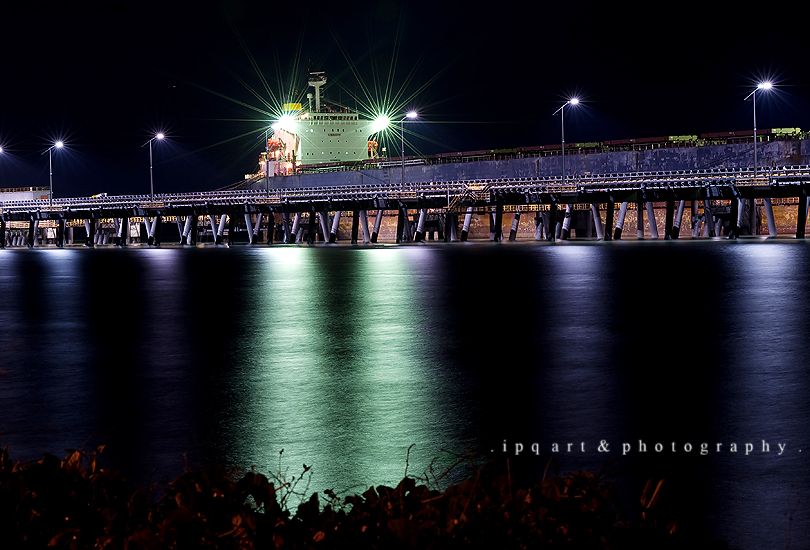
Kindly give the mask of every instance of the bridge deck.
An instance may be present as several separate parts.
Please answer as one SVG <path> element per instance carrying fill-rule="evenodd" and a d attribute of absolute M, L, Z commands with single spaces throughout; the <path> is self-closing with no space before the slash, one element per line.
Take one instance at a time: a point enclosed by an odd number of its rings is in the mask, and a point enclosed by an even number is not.
<path fill-rule="evenodd" d="M 392 208 L 428 208 L 458 211 L 495 204 L 508 205 L 525 205 L 660 201 L 804 196 L 810 176 L 810 165 L 771 168 L 761 171 L 755 176 L 752 170 L 732 170 L 720 169 L 670 172 L 653 172 L 594 175 L 567 178 L 564 186 L 561 177 L 515 178 L 398 184 L 374 184 L 355 186 L 201 192 L 177 194 L 104 196 L 54 199 L 51 204 L 48 200 L 11 201 L 2 203 L 0 212 L 6 221 L 22 221 L 32 219 L 84 219 L 90 216 L 119 216 L 213 214 L 240 212 L 263 213 Z"/>

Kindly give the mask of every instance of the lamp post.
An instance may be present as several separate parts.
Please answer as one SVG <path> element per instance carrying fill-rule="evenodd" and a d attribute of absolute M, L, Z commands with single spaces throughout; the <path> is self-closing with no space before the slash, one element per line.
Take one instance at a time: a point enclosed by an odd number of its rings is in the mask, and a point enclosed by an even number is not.
<path fill-rule="evenodd" d="M 49 159 L 49 207 L 52 207 L 53 201 L 53 178 L 52 157 L 52 153 L 54 149 L 60 149 L 64 147 L 64 141 L 58 140 L 50 147 L 45 151 L 42 154 L 48 153 Z"/>
<path fill-rule="evenodd" d="M 410 111 L 400 120 L 401 130 L 401 166 L 402 168 L 401 183 L 403 186 L 405 182 L 404 175 L 405 168 L 404 145 L 404 121 L 407 119 L 414 120 L 418 115 L 416 111 Z"/>
<path fill-rule="evenodd" d="M 153 171 L 153 165 L 152 142 L 155 140 L 162 140 L 166 137 L 164 134 L 159 132 L 152 138 L 145 143 L 142 147 L 148 144 L 149 146 L 150 175 L 150 196 L 153 201 L 154 199 Z"/>
<path fill-rule="evenodd" d="M 565 163 L 565 146 L 564 123 L 564 110 L 567 105 L 575 106 L 579 104 L 579 99 L 575 97 L 568 100 L 555 111 L 552 116 L 556 115 L 559 112 L 561 116 L 561 134 L 562 166 L 562 184 L 564 187 L 566 178 Z M 567 225 L 570 224 L 570 217 L 571 207 L 569 203 L 566 208 L 566 219 L 563 224 L 563 229 L 561 237 L 563 240 L 567 239 L 568 228 Z M 557 231 L 554 227 L 549 229 L 553 232 Z M 552 204 L 552 208 L 556 208 L 556 205 Z"/>
<path fill-rule="evenodd" d="M 760 90 L 765 91 L 772 89 L 773 85 L 770 81 L 759 82 L 755 89 L 747 96 L 744 99 L 752 98 L 753 112 L 753 137 L 754 141 L 753 156 L 754 180 L 756 183 L 758 166 L 757 165 L 757 134 L 756 111 L 756 92 Z M 751 234 L 755 236 L 756 215 L 754 199 L 750 199 L 749 218 L 749 222 Z"/>
<path fill-rule="evenodd" d="M 265 131 L 265 168 L 266 194 L 269 198 L 270 177 L 269 170 L 270 162 L 269 139 L 269 127 Z"/>
<path fill-rule="evenodd" d="M 575 97 L 567 101 L 554 112 L 552 116 L 557 115 L 555 114 L 560 113 L 561 117 L 561 131 L 562 153 L 562 184 L 565 185 L 566 172 L 565 171 L 565 146 L 564 123 L 564 108 L 569 105 L 574 106 L 579 105 L 579 99 Z"/>

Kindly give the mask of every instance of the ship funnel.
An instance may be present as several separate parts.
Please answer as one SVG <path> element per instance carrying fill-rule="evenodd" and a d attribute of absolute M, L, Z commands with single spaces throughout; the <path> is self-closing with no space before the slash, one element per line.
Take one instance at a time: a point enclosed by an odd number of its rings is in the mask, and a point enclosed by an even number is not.
<path fill-rule="evenodd" d="M 324 72 L 311 72 L 307 83 L 315 88 L 315 112 L 320 112 L 320 87 L 326 83 L 326 77 Z"/>

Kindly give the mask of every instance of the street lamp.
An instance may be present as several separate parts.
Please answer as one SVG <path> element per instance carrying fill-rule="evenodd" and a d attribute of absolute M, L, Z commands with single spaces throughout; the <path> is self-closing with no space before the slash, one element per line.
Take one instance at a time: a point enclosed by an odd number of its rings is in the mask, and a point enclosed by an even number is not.
<path fill-rule="evenodd" d="M 416 111 L 410 111 L 400 120 L 401 130 L 401 162 L 402 170 L 401 183 L 403 186 L 405 182 L 404 177 L 405 166 L 404 145 L 404 121 L 408 119 L 412 120 L 417 118 L 418 115 Z"/>
<path fill-rule="evenodd" d="M 565 147 L 564 124 L 564 108 L 569 105 L 574 106 L 579 105 L 579 99 L 575 97 L 567 101 L 553 113 L 552 117 L 553 116 L 560 112 L 561 118 L 561 130 L 562 152 L 562 184 L 565 185 L 565 179 L 566 175 L 565 168 Z"/>
<path fill-rule="evenodd" d="M 772 82 L 768 81 L 757 83 L 757 87 L 747 96 L 744 99 L 752 98 L 753 112 L 753 135 L 754 141 L 753 156 L 754 180 L 756 183 L 757 175 L 757 134 L 756 111 L 756 92 L 760 90 L 765 91 L 771 90 L 773 86 Z M 750 200 L 749 223 L 752 236 L 755 234 L 756 215 L 753 198 Z"/>
<path fill-rule="evenodd" d="M 559 112 L 561 116 L 561 138 L 562 146 L 561 144 L 562 154 L 562 184 L 564 187 L 566 178 L 565 163 L 565 147 L 564 124 L 564 108 L 569 105 L 574 106 L 578 105 L 580 101 L 575 97 L 568 100 L 555 111 L 552 116 L 556 115 Z M 563 240 L 567 239 L 565 224 L 563 224 L 563 235 L 560 236 Z M 566 217 L 570 212 L 571 207 L 569 203 L 566 208 Z M 550 231 L 555 232 L 556 228 L 550 228 Z M 552 208 L 556 208 L 556 205 L 552 204 Z"/>
<path fill-rule="evenodd" d="M 142 145 L 142 147 L 149 145 L 150 176 L 150 195 L 152 200 L 154 200 L 153 170 L 153 165 L 152 142 L 155 140 L 162 140 L 166 137 L 163 133 L 159 132 L 152 138 Z"/>
<path fill-rule="evenodd" d="M 50 147 L 45 151 L 42 154 L 48 153 L 49 159 L 49 206 L 52 207 L 53 195 L 53 178 L 52 157 L 52 153 L 54 149 L 60 149 L 64 147 L 64 141 L 58 140 Z"/>

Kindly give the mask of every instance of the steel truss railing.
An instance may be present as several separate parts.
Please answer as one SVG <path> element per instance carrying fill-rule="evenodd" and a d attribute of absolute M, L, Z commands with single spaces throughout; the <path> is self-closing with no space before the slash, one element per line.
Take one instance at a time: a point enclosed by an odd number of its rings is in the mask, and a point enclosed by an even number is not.
<path fill-rule="evenodd" d="M 526 202 L 551 202 L 545 195 L 568 196 L 567 202 L 587 202 L 586 196 L 601 193 L 696 189 L 711 187 L 734 188 L 735 194 L 748 188 L 763 188 L 759 193 L 778 190 L 781 186 L 804 187 L 810 180 L 810 165 L 761 168 L 755 176 L 753 169 L 711 169 L 686 171 L 644 172 L 598 175 L 568 176 L 564 185 L 561 177 L 491 178 L 437 182 L 387 183 L 338 186 L 201 192 L 64 198 L 53 199 L 51 207 L 47 199 L 0 202 L 0 213 L 5 217 L 14 214 L 38 212 L 47 217 L 62 217 L 69 212 L 90 210 L 111 211 L 128 211 L 134 214 L 183 208 L 197 209 L 205 207 L 236 208 L 248 206 L 269 207 L 271 211 L 278 205 L 284 205 L 283 210 L 308 210 L 305 205 L 343 202 L 380 201 L 379 207 L 385 207 L 388 201 L 399 201 L 408 206 L 428 202 L 434 207 L 439 204 L 448 209 L 479 205 L 499 196 L 536 194 L 535 200 L 527 198 Z"/>

